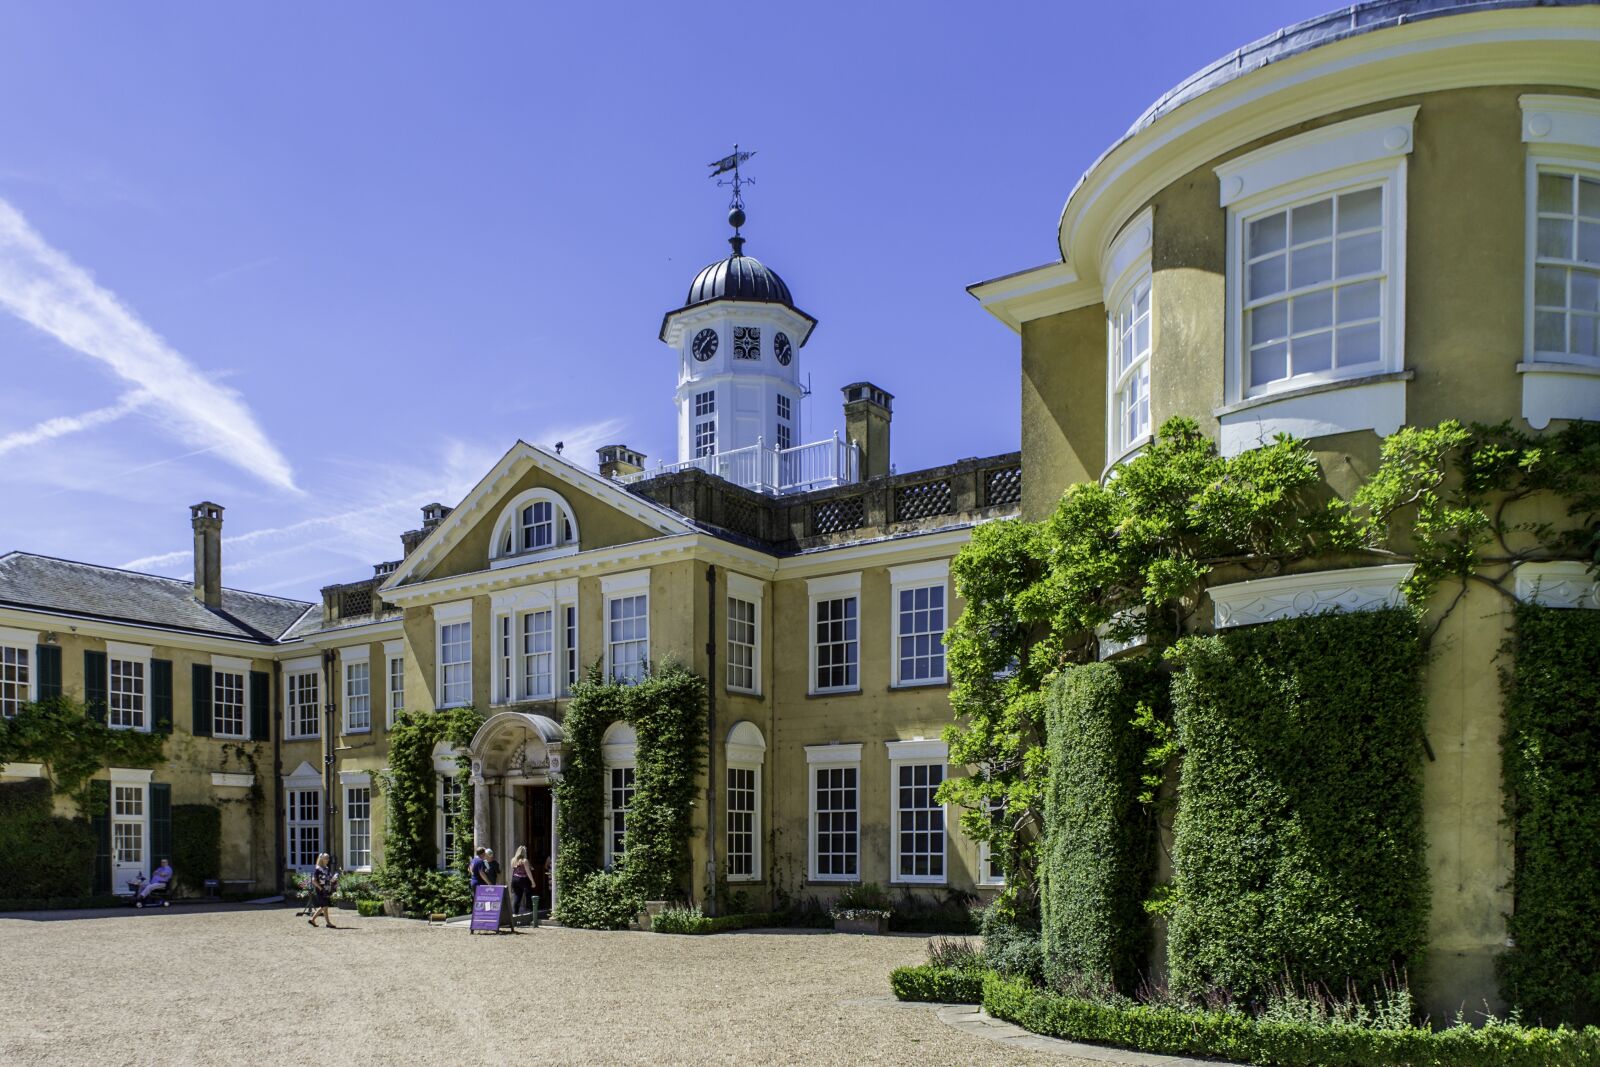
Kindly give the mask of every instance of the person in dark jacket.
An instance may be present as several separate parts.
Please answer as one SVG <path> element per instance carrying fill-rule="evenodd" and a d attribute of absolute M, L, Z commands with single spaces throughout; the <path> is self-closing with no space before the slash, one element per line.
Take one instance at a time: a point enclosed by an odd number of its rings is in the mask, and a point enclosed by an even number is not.
<path fill-rule="evenodd" d="M 311 901 L 313 909 L 309 924 L 315 928 L 319 916 L 324 919 L 326 928 L 336 928 L 331 921 L 329 910 L 333 893 L 337 883 L 337 878 L 332 869 L 330 856 L 326 853 L 321 853 L 311 876 Z"/>

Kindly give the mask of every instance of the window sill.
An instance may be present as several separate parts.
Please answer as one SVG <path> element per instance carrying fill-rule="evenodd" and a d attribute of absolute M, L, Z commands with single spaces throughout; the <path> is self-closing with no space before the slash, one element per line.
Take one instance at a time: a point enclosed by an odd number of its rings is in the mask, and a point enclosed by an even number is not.
<path fill-rule="evenodd" d="M 527 552 L 494 558 L 489 561 L 489 568 L 493 570 L 507 568 L 524 564 L 564 558 L 577 555 L 580 550 L 580 545 L 570 544 L 553 549 Z"/>
<path fill-rule="evenodd" d="M 1517 363 L 1516 370 L 1522 377 L 1522 415 L 1532 428 L 1540 430 L 1545 429 L 1553 419 L 1579 419 L 1592 420 L 1600 418 L 1600 365 L 1540 361 Z"/>
<path fill-rule="evenodd" d="M 345 736 L 360 735 L 366 735 L 372 732 L 370 727 L 364 728 L 350 728 L 343 731 Z"/>
<path fill-rule="evenodd" d="M 730 884 L 747 885 L 758 884 L 763 881 L 762 876 L 757 875 L 753 876 L 730 876 L 725 879 Z"/>
<path fill-rule="evenodd" d="M 759 698 L 763 695 L 760 690 L 748 689 L 726 686 L 725 693 L 729 695 Z"/>
<path fill-rule="evenodd" d="M 148 726 L 130 726 L 114 725 L 108 724 L 107 728 L 112 731 L 138 733 L 150 733 L 152 729 Z"/>
<path fill-rule="evenodd" d="M 1132 460 L 1153 442 L 1153 434 L 1146 434 L 1136 439 L 1120 452 L 1109 459 L 1099 480 L 1104 483 L 1117 465 Z"/>
<path fill-rule="evenodd" d="M 920 680 L 915 681 L 892 683 L 888 687 L 890 691 L 940 688 L 947 688 L 951 685 L 947 677 L 938 679 Z"/>
<path fill-rule="evenodd" d="M 1306 440 L 1367 429 L 1384 438 L 1404 425 L 1407 383 L 1415 377 L 1415 371 L 1402 370 L 1305 386 L 1243 399 L 1213 410 L 1219 421 L 1219 451 L 1227 458 L 1270 443 L 1279 433 Z"/>
<path fill-rule="evenodd" d="M 806 881 L 806 885 L 831 886 L 859 885 L 863 883 L 859 875 L 855 876 L 846 876 L 830 877 L 813 875 L 808 877 Z"/>
<path fill-rule="evenodd" d="M 306 734 L 304 735 L 289 735 L 284 738 L 286 743 L 291 743 L 320 740 L 320 734 Z"/>
<path fill-rule="evenodd" d="M 927 878 L 929 879 L 907 878 L 892 879 L 887 883 L 891 887 L 940 887 L 948 885 L 948 879 L 942 877 L 937 879 Z"/>
<path fill-rule="evenodd" d="M 861 694 L 863 690 L 859 687 L 841 689 L 819 690 L 810 691 L 806 695 L 806 699 L 823 699 L 842 696 L 852 696 Z"/>

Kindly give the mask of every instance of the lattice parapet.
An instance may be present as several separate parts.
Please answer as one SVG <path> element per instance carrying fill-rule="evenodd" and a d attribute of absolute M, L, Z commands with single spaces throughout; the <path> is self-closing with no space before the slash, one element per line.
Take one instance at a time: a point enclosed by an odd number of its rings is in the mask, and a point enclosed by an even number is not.
<path fill-rule="evenodd" d="M 821 501 L 814 506 L 812 516 L 812 531 L 814 535 L 827 535 L 861 528 L 865 523 L 865 506 L 862 496 L 850 496 Z"/>
<path fill-rule="evenodd" d="M 894 502 L 893 521 L 913 521 L 925 518 L 953 513 L 954 509 L 952 486 L 949 478 L 896 487 L 894 491 Z"/>
<path fill-rule="evenodd" d="M 339 618 L 347 618 L 371 614 L 373 605 L 373 591 L 371 585 L 364 587 L 347 588 L 340 591 L 338 601 Z"/>
<path fill-rule="evenodd" d="M 1001 506 L 1019 503 L 1021 498 L 1022 474 L 1020 465 L 986 470 L 983 475 L 984 501 L 985 506 Z"/>

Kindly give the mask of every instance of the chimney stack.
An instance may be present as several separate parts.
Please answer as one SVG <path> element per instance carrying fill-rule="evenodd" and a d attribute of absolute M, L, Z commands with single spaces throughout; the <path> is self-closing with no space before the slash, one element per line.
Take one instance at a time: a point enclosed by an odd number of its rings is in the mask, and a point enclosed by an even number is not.
<path fill-rule="evenodd" d="M 437 527 L 454 509 L 436 502 L 425 505 L 422 509 L 423 523 L 422 528 L 425 533 L 430 532 Z"/>
<path fill-rule="evenodd" d="M 204 501 L 191 507 L 191 519 L 194 536 L 193 562 L 194 566 L 193 588 L 195 598 L 209 608 L 220 609 L 222 601 L 220 540 L 224 508 L 214 502 Z"/>
<path fill-rule="evenodd" d="M 890 427 L 892 416 L 892 394 L 868 382 L 858 382 L 843 387 L 846 438 L 857 445 L 859 450 L 859 473 L 862 480 L 885 476 L 890 472 Z"/>
<path fill-rule="evenodd" d="M 621 444 L 602 446 L 597 451 L 599 459 L 599 472 L 602 477 L 610 479 L 623 475 L 638 473 L 644 469 L 646 458 L 644 454 L 636 452 Z"/>

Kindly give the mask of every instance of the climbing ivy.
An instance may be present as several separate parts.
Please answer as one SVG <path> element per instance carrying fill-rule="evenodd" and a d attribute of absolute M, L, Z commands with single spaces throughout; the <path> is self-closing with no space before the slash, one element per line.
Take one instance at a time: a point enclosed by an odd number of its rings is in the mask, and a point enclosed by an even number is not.
<path fill-rule="evenodd" d="M 89 813 L 89 782 L 99 770 L 108 766 L 154 768 L 163 761 L 167 734 L 110 728 L 105 722 L 90 716 L 84 704 L 66 696 L 58 696 L 22 705 L 14 717 L 0 717 L 0 764 L 11 762 L 40 762 L 54 790 L 72 798 L 82 813 Z"/>
<path fill-rule="evenodd" d="M 374 776 L 385 799 L 384 860 L 373 876 L 385 896 L 400 901 L 407 910 L 433 910 L 436 905 L 451 911 L 470 900 L 464 878 L 471 849 L 459 846 L 453 872 L 457 876 L 452 885 L 441 881 L 437 867 L 435 832 L 437 775 L 433 763 L 433 748 L 442 741 L 457 750 L 457 764 L 462 774 L 470 773 L 469 745 L 484 717 L 472 707 L 443 710 L 402 712 L 389 734 L 388 768 Z M 455 813 L 454 839 L 464 845 L 472 840 L 472 790 L 464 789 Z"/>

